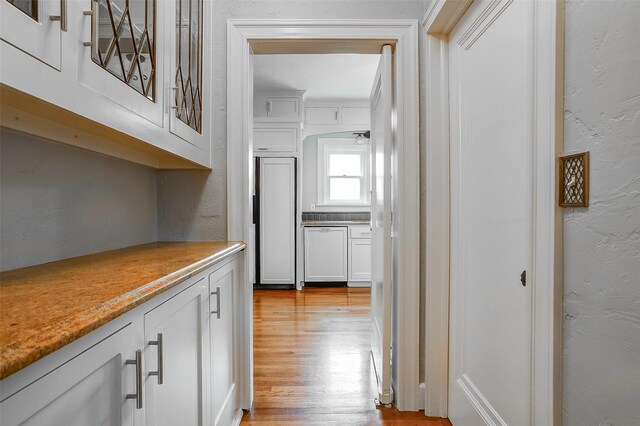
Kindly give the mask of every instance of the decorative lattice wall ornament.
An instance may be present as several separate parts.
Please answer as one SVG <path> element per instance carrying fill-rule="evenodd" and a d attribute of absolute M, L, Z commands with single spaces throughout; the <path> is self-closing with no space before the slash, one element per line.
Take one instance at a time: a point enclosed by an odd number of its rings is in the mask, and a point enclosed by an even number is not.
<path fill-rule="evenodd" d="M 560 207 L 588 207 L 589 203 L 589 151 L 581 153 L 560 157 L 559 166 L 559 203 Z"/>

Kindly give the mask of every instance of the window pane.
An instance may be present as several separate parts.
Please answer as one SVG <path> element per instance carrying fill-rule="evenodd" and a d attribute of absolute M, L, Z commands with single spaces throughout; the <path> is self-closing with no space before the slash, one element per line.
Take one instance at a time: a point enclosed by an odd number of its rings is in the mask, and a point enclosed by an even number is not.
<path fill-rule="evenodd" d="M 345 154 L 329 153 L 329 175 L 334 176 L 362 176 L 361 163 L 361 154 Z"/>
<path fill-rule="evenodd" d="M 330 186 L 329 199 L 332 201 L 360 201 L 360 190 L 361 182 L 360 178 L 330 178 Z"/>

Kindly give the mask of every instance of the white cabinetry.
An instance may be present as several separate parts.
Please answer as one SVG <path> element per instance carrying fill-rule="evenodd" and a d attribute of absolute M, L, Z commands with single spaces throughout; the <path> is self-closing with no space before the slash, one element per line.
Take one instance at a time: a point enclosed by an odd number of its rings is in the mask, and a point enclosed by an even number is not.
<path fill-rule="evenodd" d="M 0 387 L 2 426 L 29 425 L 124 425 L 128 426 L 157 425 L 212 425 L 226 426 L 239 422 L 242 413 L 236 400 L 238 368 L 235 346 L 240 339 L 235 304 L 240 298 L 243 268 L 237 256 L 229 260 L 212 266 L 70 344 L 3 380 Z"/>
<path fill-rule="evenodd" d="M 350 226 L 349 231 L 349 258 L 348 262 L 349 278 L 349 286 L 358 286 L 369 285 L 371 278 L 371 228 L 368 226 Z"/>
<path fill-rule="evenodd" d="M 38 60 L 58 70 L 61 69 L 61 37 L 62 29 L 67 27 L 67 18 L 66 1 L 36 0 L 16 2 L 15 6 L 7 1 L 0 2 L 0 39 Z M 3 62 L 3 67 L 8 65 Z"/>
<path fill-rule="evenodd" d="M 277 124 L 267 123 L 257 123 L 254 127 L 254 152 L 259 155 L 264 152 L 296 152 L 299 139 L 299 123 L 281 123 Z"/>
<path fill-rule="evenodd" d="M 340 117 L 341 115 L 340 124 L 347 125 L 356 125 L 369 126 L 370 120 L 370 107 L 342 107 Z"/>
<path fill-rule="evenodd" d="M 136 378 L 141 382 L 143 372 L 141 346 L 136 343 L 134 326 L 129 324 L 95 345 L 88 348 L 63 364 L 3 401 L 0 407 L 3 425 L 50 425 L 83 426 L 92 424 L 133 426 L 137 408 L 142 406 L 143 400 L 135 397 L 142 397 L 143 389 L 137 389 Z"/>
<path fill-rule="evenodd" d="M 303 99 L 304 91 L 283 91 L 274 93 L 254 93 L 254 122 L 302 122 Z"/>
<path fill-rule="evenodd" d="M 167 425 L 206 425 L 205 419 L 204 402 L 206 398 L 206 381 L 208 366 L 206 362 L 208 351 L 208 330 L 206 326 L 208 313 L 208 282 L 202 277 L 198 282 L 156 308 L 144 315 L 145 355 L 146 424 L 158 426 Z"/>
<path fill-rule="evenodd" d="M 236 321 L 235 298 L 239 291 L 240 282 L 236 264 L 233 262 L 223 267 L 209 276 L 210 305 L 211 365 L 212 411 L 212 425 L 217 426 L 231 425 L 236 409 L 236 400 L 237 366 L 235 362 L 235 345 L 234 332 Z"/>
<path fill-rule="evenodd" d="M 347 281 L 348 277 L 347 268 L 347 227 L 305 227 L 304 231 L 305 263 L 305 281 L 314 282 L 322 282 Z"/>
<path fill-rule="evenodd" d="M 131 0 L 125 3 L 119 0 L 74 1 L 70 0 L 0 1 L 0 54 L 3 63 L 0 73 L 1 114 L 0 125 L 157 168 L 193 168 L 210 167 L 211 121 L 211 88 L 212 2 L 188 2 L 184 0 Z"/>
<path fill-rule="evenodd" d="M 310 125 L 338 124 L 339 124 L 339 107 L 307 107 L 305 115 L 305 124 Z"/>

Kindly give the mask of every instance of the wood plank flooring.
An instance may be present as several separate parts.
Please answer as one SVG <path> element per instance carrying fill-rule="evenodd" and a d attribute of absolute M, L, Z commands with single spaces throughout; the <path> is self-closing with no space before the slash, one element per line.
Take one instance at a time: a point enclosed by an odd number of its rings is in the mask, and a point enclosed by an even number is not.
<path fill-rule="evenodd" d="M 255 398 L 253 411 L 244 415 L 242 425 L 415 425 L 452 426 L 447 419 L 428 418 L 421 412 L 400 412 L 392 408 L 376 409 L 373 401 L 376 387 L 370 356 L 369 289 L 341 288 L 307 288 L 302 291 L 286 290 L 254 290 L 254 358 Z"/>

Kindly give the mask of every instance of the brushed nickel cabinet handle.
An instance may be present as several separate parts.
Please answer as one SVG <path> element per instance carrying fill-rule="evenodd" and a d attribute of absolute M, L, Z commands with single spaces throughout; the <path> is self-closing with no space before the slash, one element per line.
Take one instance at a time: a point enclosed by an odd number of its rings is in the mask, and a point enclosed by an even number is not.
<path fill-rule="evenodd" d="M 49 20 L 52 21 L 60 21 L 61 25 L 61 31 L 66 32 L 67 30 L 67 1 L 65 0 L 61 0 L 60 5 L 60 15 L 53 15 L 49 16 Z"/>
<path fill-rule="evenodd" d="M 132 394 L 127 394 L 125 399 L 134 399 L 136 402 L 136 408 L 141 410 L 143 406 L 142 373 L 142 351 L 137 349 L 134 360 L 126 360 L 124 364 L 131 365 L 135 365 L 136 369 L 136 393 Z"/>
<path fill-rule="evenodd" d="M 215 314 L 217 317 L 217 319 L 220 319 L 220 287 L 216 287 L 216 291 L 215 291 L 211 293 L 212 297 L 214 294 L 216 297 L 216 309 L 215 311 L 211 311 L 211 314 Z"/>
<path fill-rule="evenodd" d="M 157 340 L 153 341 L 149 341 L 149 346 L 157 346 L 157 371 L 149 371 L 149 376 L 157 376 L 157 382 L 159 385 L 163 384 L 163 334 L 158 332 L 157 336 Z"/>

